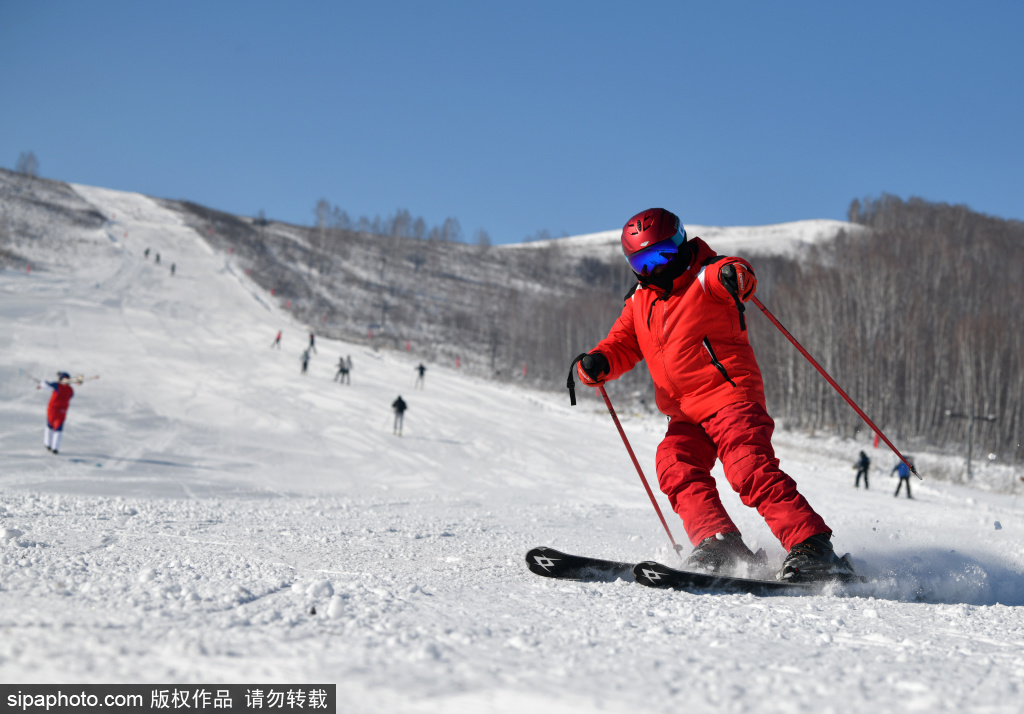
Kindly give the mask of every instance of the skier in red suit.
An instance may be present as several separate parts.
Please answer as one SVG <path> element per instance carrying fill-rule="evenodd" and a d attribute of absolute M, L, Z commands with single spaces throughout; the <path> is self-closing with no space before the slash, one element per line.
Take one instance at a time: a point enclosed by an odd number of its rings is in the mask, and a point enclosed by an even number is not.
<path fill-rule="evenodd" d="M 766 410 L 762 377 L 747 335 L 744 306 L 757 288 L 752 266 L 742 258 L 719 256 L 698 237 L 689 238 L 676 215 L 661 208 L 644 211 L 629 219 L 620 236 L 623 251 L 638 280 L 608 336 L 577 363 L 577 374 L 592 387 L 617 378 L 644 359 L 651 374 L 658 408 L 671 419 L 657 454 L 658 483 L 679 516 L 694 548 L 686 567 L 713 572 L 736 572 L 757 562 L 722 503 L 711 470 L 717 458 L 722 461 L 727 480 L 745 505 L 756 509 L 788 553 L 777 579 L 804 580 L 850 573 L 849 562 L 836 556 L 830 543 L 831 529 L 799 492 L 793 479 L 781 470 L 770 439 L 775 425 Z"/>
<path fill-rule="evenodd" d="M 53 390 L 47 407 L 47 423 L 44 435 L 44 446 L 54 454 L 58 454 L 63 429 L 70 401 L 74 395 L 74 389 L 70 386 L 71 378 L 67 372 L 58 372 L 58 382 L 41 382 L 36 389 L 41 389 L 44 385 L 49 387 Z"/>

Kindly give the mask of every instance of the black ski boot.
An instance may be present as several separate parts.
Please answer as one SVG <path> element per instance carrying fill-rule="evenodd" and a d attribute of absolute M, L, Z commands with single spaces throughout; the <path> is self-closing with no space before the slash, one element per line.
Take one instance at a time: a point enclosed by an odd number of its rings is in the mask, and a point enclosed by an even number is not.
<path fill-rule="evenodd" d="M 720 533 L 702 540 L 694 549 L 684 563 L 684 568 L 688 570 L 715 574 L 720 573 L 731 573 L 736 570 L 738 566 L 754 566 L 757 562 L 757 558 L 743 542 L 741 534 L 736 532 Z"/>
<path fill-rule="evenodd" d="M 804 582 L 820 580 L 848 580 L 854 578 L 854 570 L 848 553 L 841 558 L 836 555 L 830 541 L 831 533 L 826 532 L 812 536 L 791 549 L 781 568 L 776 575 L 776 579 L 783 581 Z"/>

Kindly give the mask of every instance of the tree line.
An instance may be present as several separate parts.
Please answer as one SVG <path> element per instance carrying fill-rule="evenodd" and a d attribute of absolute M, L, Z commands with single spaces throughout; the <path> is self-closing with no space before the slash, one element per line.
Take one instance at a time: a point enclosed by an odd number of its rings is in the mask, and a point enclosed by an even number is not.
<path fill-rule="evenodd" d="M 808 261 L 771 260 L 757 263 L 760 296 L 776 315 L 888 435 L 910 445 L 962 448 L 967 439 L 968 420 L 952 418 L 947 412 L 994 417 L 994 421 L 976 421 L 975 447 L 1013 461 L 1024 461 L 1024 336 L 1021 331 L 1021 280 L 1024 275 L 1024 223 L 990 217 L 961 206 L 886 196 L 852 202 L 848 219 L 872 229 L 859 235 L 841 235 L 835 242 L 812 250 Z M 766 320 L 750 320 L 752 339 L 764 374 L 767 397 L 776 411 L 792 425 L 850 435 L 864 428 L 863 422 Z"/>
<path fill-rule="evenodd" d="M 456 217 L 448 217 L 439 225 L 429 226 L 422 216 L 413 216 L 407 209 L 401 208 L 383 219 L 378 215 L 372 219 L 364 215 L 356 219 L 351 218 L 346 211 L 322 198 L 318 200 L 314 209 L 315 222 L 314 227 L 323 234 L 333 231 L 429 241 L 460 242 L 464 240 L 464 234 L 460 223 Z M 474 233 L 473 240 L 479 245 L 490 246 L 490 237 L 486 230 L 479 229 Z"/>

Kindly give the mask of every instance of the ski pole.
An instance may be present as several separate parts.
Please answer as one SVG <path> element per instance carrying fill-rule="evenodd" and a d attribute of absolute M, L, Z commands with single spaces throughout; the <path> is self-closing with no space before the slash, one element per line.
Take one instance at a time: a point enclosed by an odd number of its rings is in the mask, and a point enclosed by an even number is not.
<path fill-rule="evenodd" d="M 603 385 L 598 385 L 597 388 L 603 398 L 633 463 L 656 512 L 666 532 L 674 550 L 681 559 L 681 546 L 676 543 L 670 530 L 639 463 L 634 453 Z M 576 406 L 574 372 L 578 363 L 587 356 L 587 353 L 580 353 L 571 363 L 566 383 L 570 396 L 570 406 Z"/>
<path fill-rule="evenodd" d="M 756 296 L 752 296 L 751 300 L 762 312 L 768 318 L 839 394 L 891 449 L 898 457 L 919 479 L 923 480 L 913 464 L 909 462 L 863 411 L 793 336 L 763 304 Z"/>
<path fill-rule="evenodd" d="M 19 375 L 31 380 L 38 384 L 43 381 L 42 380 L 23 369 L 19 367 Z"/>
<path fill-rule="evenodd" d="M 603 385 L 598 385 L 598 390 L 605 402 L 611 416 L 648 495 L 671 543 L 674 551 L 682 558 L 681 553 L 682 546 L 678 545 L 674 539 L 665 519 L 639 463 L 633 451 L 605 389 Z"/>

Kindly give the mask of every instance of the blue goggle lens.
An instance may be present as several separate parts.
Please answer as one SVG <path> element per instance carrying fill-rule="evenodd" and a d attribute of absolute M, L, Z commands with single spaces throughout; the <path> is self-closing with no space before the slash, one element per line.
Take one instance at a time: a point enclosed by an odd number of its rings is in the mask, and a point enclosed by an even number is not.
<path fill-rule="evenodd" d="M 630 267 L 638 274 L 643 275 L 648 273 L 658 267 L 666 264 L 678 254 L 678 247 L 673 239 L 667 239 L 627 256 Z"/>

